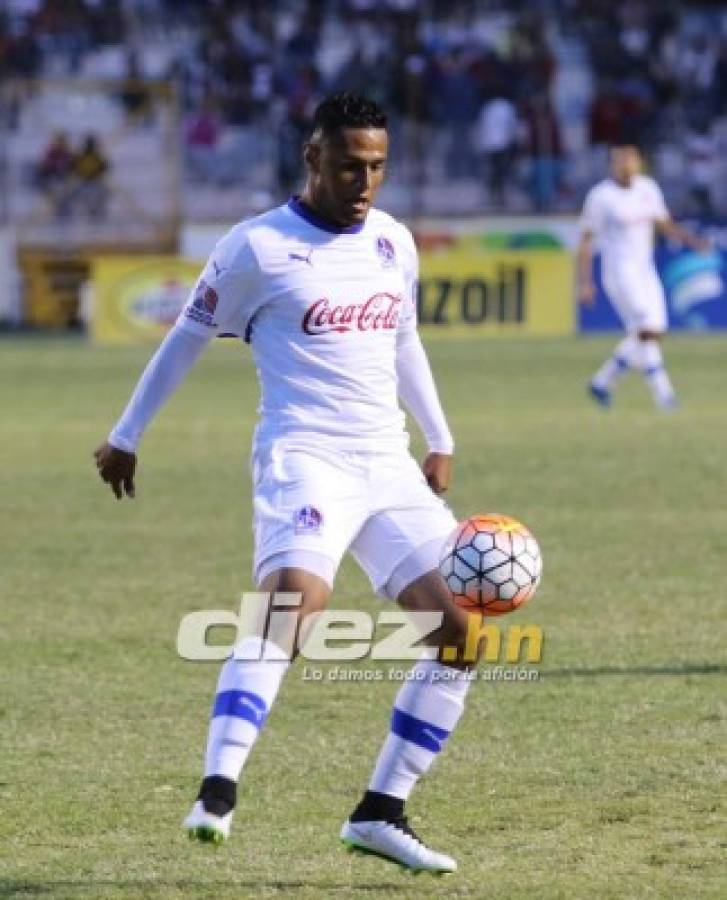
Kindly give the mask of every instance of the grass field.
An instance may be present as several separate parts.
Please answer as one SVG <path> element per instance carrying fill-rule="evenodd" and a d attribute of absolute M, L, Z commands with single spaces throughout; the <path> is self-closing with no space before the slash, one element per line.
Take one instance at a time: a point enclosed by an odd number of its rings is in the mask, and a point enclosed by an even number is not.
<path fill-rule="evenodd" d="M 181 615 L 198 608 L 236 608 L 239 591 L 250 587 L 250 501 L 246 457 L 257 399 L 249 355 L 218 346 L 209 352 L 144 440 L 135 502 L 117 503 L 96 477 L 90 454 L 119 413 L 149 350 L 92 348 L 66 340 L 0 342 L 0 477 L 2 629 L 0 895 L 72 898 L 410 897 L 567 898 L 727 898 L 724 758 L 727 660 L 726 340 L 672 339 L 668 356 L 683 406 L 671 416 L 654 413 L 643 384 L 627 382 L 610 414 L 589 407 L 583 383 L 610 341 L 477 341 L 442 338 L 430 343 L 431 357 L 458 442 L 458 464 L 450 501 L 460 515 L 491 509 L 516 515 L 530 525 L 542 545 L 546 575 L 536 601 L 500 624 L 537 623 L 546 635 L 538 683 L 477 683 L 456 736 L 410 803 L 412 822 L 432 844 L 459 857 L 460 872 L 446 880 L 411 876 L 375 859 L 346 855 L 337 834 L 367 778 L 386 728 L 396 684 L 306 683 L 300 661 L 291 671 L 241 783 L 239 810 L 232 840 L 220 850 L 190 844 L 179 826 L 197 789 L 216 664 L 183 662 L 174 651 Z M 335 604 L 376 609 L 363 576 L 347 561 L 339 577 Z"/>

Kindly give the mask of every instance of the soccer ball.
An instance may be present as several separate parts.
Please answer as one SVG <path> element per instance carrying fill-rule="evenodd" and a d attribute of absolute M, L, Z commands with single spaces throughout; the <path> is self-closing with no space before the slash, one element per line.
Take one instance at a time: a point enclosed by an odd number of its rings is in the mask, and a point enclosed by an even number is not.
<path fill-rule="evenodd" d="M 465 609 L 491 615 L 499 615 L 513 611 L 531 599 L 539 583 L 542 570 L 541 554 L 536 540 L 525 526 L 513 518 L 497 514 L 474 515 L 460 523 L 447 540 L 443 549 L 439 569 L 456 602 Z"/>

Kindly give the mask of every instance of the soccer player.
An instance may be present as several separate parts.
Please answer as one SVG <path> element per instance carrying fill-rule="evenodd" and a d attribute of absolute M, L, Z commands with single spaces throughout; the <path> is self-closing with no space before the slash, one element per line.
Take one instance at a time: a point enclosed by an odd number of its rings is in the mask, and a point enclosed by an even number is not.
<path fill-rule="evenodd" d="M 579 300 L 588 306 L 593 303 L 595 290 L 592 273 L 592 258 L 594 241 L 601 253 L 603 286 L 627 333 L 591 380 L 589 390 L 594 400 L 604 407 L 611 406 L 613 388 L 621 375 L 632 369 L 641 372 L 650 386 L 656 405 L 665 410 L 676 405 L 675 393 L 663 360 L 660 342 L 668 326 L 665 296 L 653 259 L 653 239 L 655 227 L 667 237 L 700 251 L 708 249 L 708 242 L 685 229 L 672 220 L 659 187 L 653 179 L 641 173 L 641 156 L 636 146 L 625 145 L 612 148 L 610 156 L 611 177 L 595 185 L 587 194 L 581 220 L 581 236 L 577 254 Z"/>
<path fill-rule="evenodd" d="M 233 228 L 217 245 L 177 321 L 146 368 L 122 417 L 95 454 L 100 475 L 118 497 L 133 497 L 136 450 L 143 431 L 215 334 L 237 334 L 250 343 L 261 382 L 260 418 L 253 443 L 255 578 L 261 592 L 302 592 L 300 620 L 326 606 L 343 552 L 350 550 L 376 590 L 409 611 L 441 612 L 443 622 L 432 638 L 433 646 L 464 646 L 468 617 L 454 602 L 437 570 L 440 549 L 457 522 L 440 496 L 450 482 L 453 442 L 416 327 L 417 252 L 410 232 L 400 223 L 371 205 L 386 173 L 387 117 L 378 105 L 355 94 L 338 94 L 323 101 L 316 111 L 312 133 L 303 150 L 308 177 L 301 196 Z M 428 770 L 460 719 L 471 677 L 462 661 L 445 665 L 436 658 L 420 660 L 397 695 L 388 732 L 364 796 L 343 827 L 340 837 L 347 845 L 388 858 L 414 870 L 454 871 L 456 861 L 427 847 L 408 825 L 403 806 L 420 777 Z M 192 837 L 218 842 L 228 837 L 240 773 L 274 700 L 290 659 L 270 636 L 242 639 L 221 671 L 209 730 L 204 776 L 197 799 L 185 823 Z M 429 452 L 420 468 L 410 455 L 400 397 L 426 437 Z"/>

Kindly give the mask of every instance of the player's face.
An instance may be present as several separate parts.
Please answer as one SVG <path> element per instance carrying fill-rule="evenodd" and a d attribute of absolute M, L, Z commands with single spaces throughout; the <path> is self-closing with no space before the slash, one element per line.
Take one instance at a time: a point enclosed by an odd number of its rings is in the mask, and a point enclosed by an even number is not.
<path fill-rule="evenodd" d="M 384 179 L 388 148 L 388 138 L 386 130 L 381 128 L 346 128 L 337 134 L 322 138 L 306 147 L 306 158 L 309 168 L 310 197 L 319 211 L 329 219 L 345 227 L 363 222 Z"/>
<path fill-rule="evenodd" d="M 615 180 L 621 184 L 629 185 L 632 180 L 641 171 L 641 162 L 640 155 L 637 149 L 633 147 L 620 147 L 615 148 L 611 151 L 610 160 L 611 171 Z"/>

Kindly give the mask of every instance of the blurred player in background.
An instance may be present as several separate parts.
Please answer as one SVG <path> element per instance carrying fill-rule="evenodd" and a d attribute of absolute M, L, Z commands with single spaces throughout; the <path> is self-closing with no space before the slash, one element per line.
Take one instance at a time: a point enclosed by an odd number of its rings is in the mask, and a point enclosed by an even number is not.
<path fill-rule="evenodd" d="M 666 300 L 653 257 L 654 228 L 669 238 L 699 251 L 708 250 L 708 242 L 685 229 L 672 220 L 659 187 L 653 179 L 643 174 L 640 152 L 635 146 L 624 145 L 612 148 L 610 156 L 611 177 L 595 185 L 587 194 L 581 220 L 581 236 L 577 254 L 579 299 L 586 305 L 592 305 L 595 295 L 592 261 L 595 246 L 601 253 L 603 286 L 627 333 L 591 380 L 589 390 L 594 400 L 606 408 L 612 404 L 612 390 L 620 376 L 632 369 L 641 372 L 650 386 L 656 405 L 665 410 L 677 405 L 674 390 L 664 364 L 660 342 L 668 327 Z"/>
<path fill-rule="evenodd" d="M 193 365 L 211 338 L 222 332 L 243 337 L 251 344 L 261 383 L 262 399 L 253 450 L 254 487 L 255 579 L 262 591 L 303 594 L 299 620 L 326 607 L 340 559 L 349 548 L 378 591 L 409 610 L 440 613 L 442 625 L 432 638 L 435 646 L 463 646 L 468 616 L 455 603 L 437 569 L 442 545 L 457 522 L 439 496 L 449 484 L 453 444 L 416 326 L 417 251 L 408 229 L 371 205 L 384 177 L 388 144 L 385 115 L 377 105 L 357 95 L 338 94 L 319 105 L 304 153 L 308 176 L 302 196 L 234 228 L 217 244 L 183 312 L 145 371 L 124 414 L 95 456 L 100 474 L 118 496 L 133 496 L 136 446 L 152 417 Z M 463 663 L 439 663 L 434 655 L 418 662 L 396 699 L 390 727 L 365 795 L 341 831 L 343 842 L 418 870 L 453 871 L 456 861 L 425 846 L 406 822 L 403 805 L 419 778 L 428 770 L 461 716 L 470 679 Z M 228 836 L 240 773 L 275 698 L 290 661 L 285 644 L 268 636 L 243 639 L 222 668 L 209 731 L 204 779 L 186 825 L 192 837 L 217 842 Z M 411 458 L 398 393 L 427 438 L 429 452 L 421 468 Z"/>

